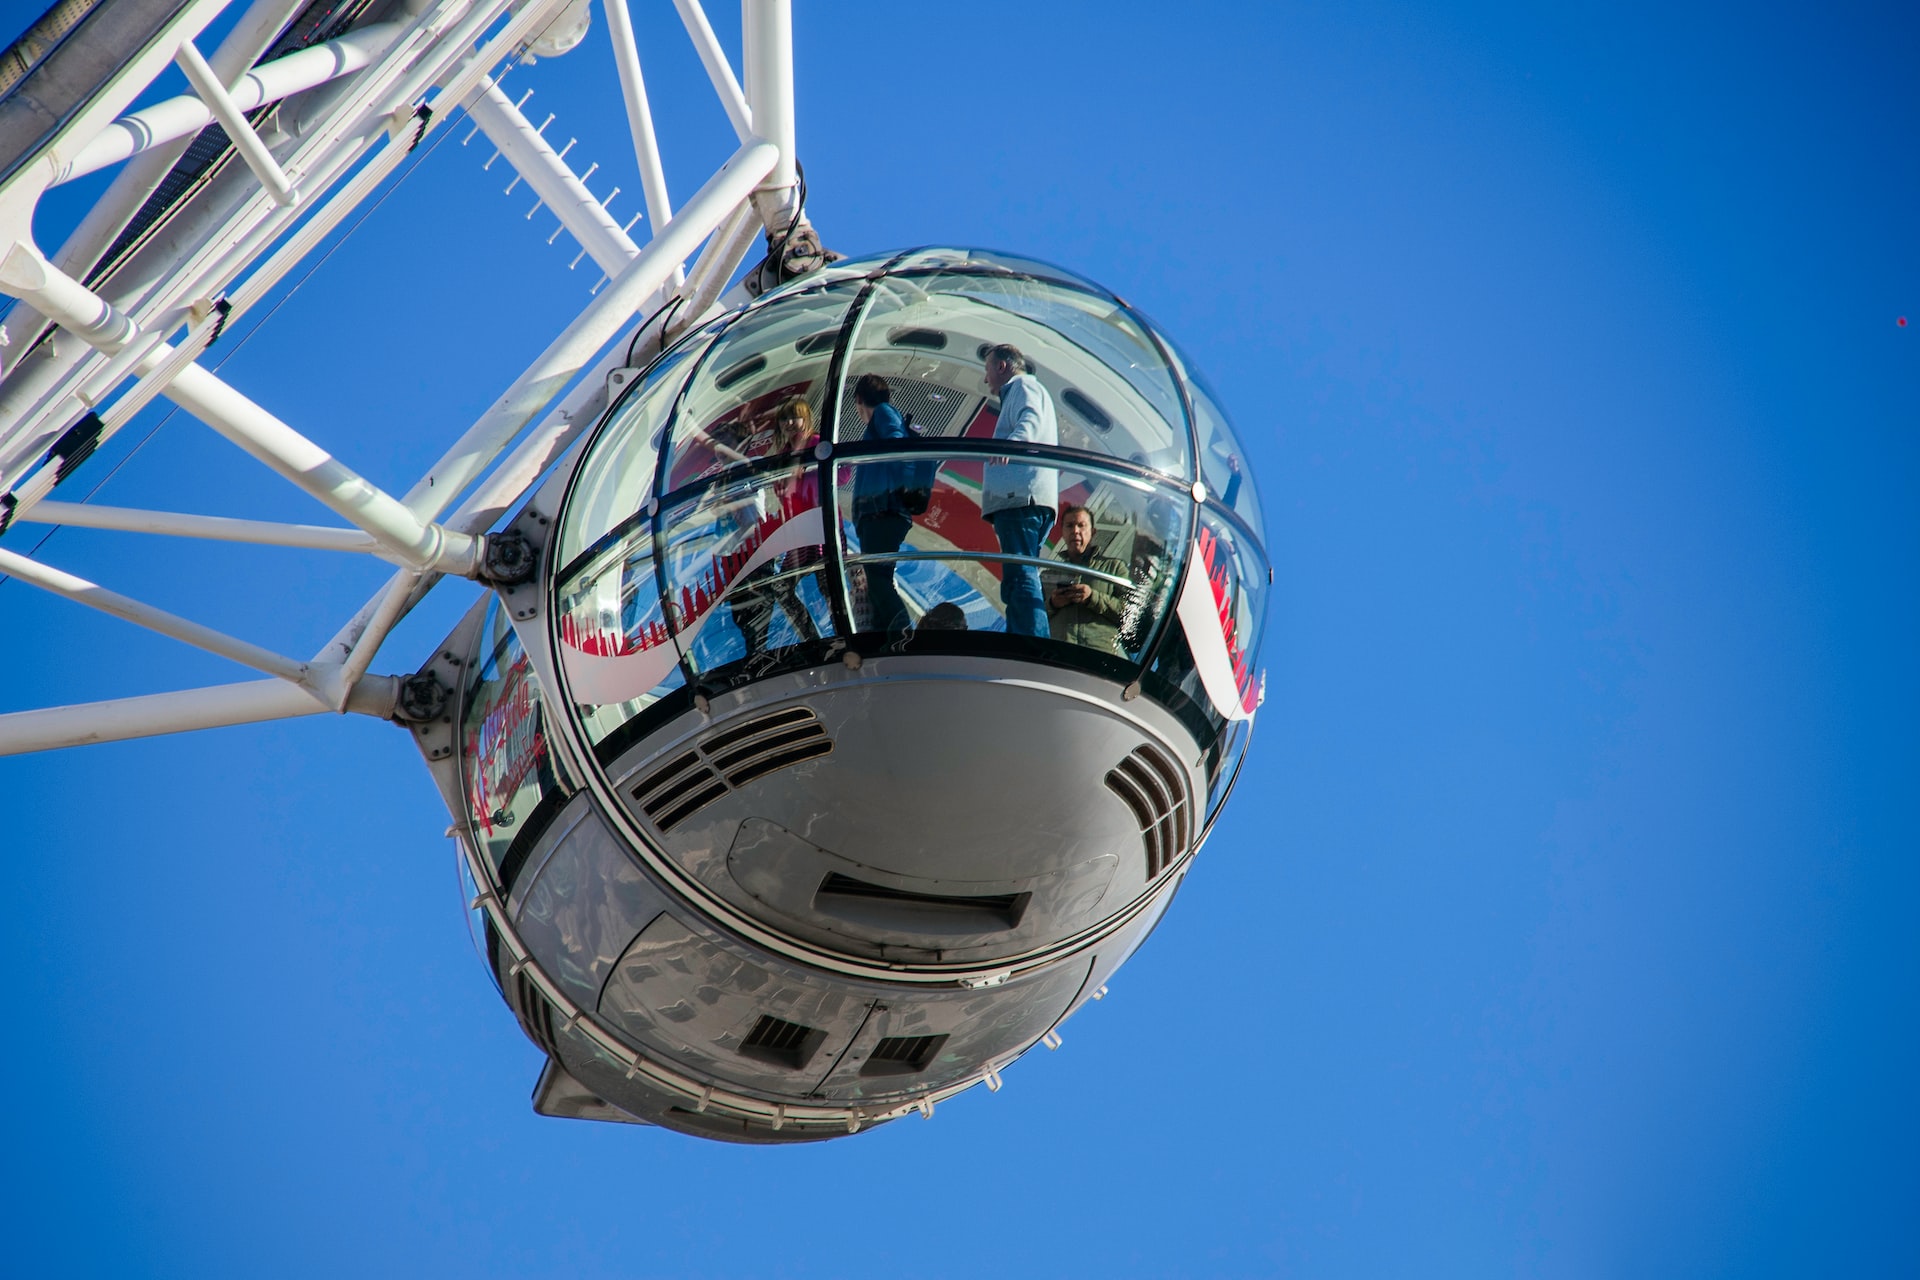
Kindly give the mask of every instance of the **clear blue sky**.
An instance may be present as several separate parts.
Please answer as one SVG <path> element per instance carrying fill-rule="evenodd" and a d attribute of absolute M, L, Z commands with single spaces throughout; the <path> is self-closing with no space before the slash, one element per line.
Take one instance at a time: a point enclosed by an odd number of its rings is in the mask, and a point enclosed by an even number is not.
<path fill-rule="evenodd" d="M 1207 369 L 1248 438 L 1266 501 L 1276 585 L 1266 653 L 1268 699 L 1237 795 L 1163 928 L 1064 1036 L 984 1091 L 854 1141 L 770 1152 L 535 1118 L 526 1099 L 539 1065 L 469 946 L 439 803 L 403 733 L 334 717 L 0 762 L 15 885 L 4 1080 L 6 1254 L 21 1274 L 605 1276 L 1898 1276 L 1920 1271 L 1915 672 L 1920 283 L 1917 19 L 1909 6 L 1192 5 L 799 5 L 801 149 L 822 234 L 849 253 L 931 241 L 1006 247 L 1076 267 L 1152 313 Z M 374 478 L 403 489 L 585 298 L 582 269 L 460 128 L 253 338 L 223 340 L 224 375 Z M 136 541 L 65 530 L 43 557 L 288 652 L 310 653 L 384 576 L 346 558 Z M 12 582 L 0 587 L 7 709 L 245 677 Z M 103 502 L 285 518 L 316 517 L 213 434 L 177 416 L 97 494 Z M 687 195 L 731 143 L 665 3 L 638 14 L 675 191 Z M 602 29 L 567 59 L 517 73 L 557 132 L 636 195 Z M 471 596 L 456 583 L 403 631 L 379 667 L 409 669 Z M 69 482 L 76 498 L 124 458 L 130 432 Z M 73 214 L 50 202 L 39 233 L 56 245 Z"/>

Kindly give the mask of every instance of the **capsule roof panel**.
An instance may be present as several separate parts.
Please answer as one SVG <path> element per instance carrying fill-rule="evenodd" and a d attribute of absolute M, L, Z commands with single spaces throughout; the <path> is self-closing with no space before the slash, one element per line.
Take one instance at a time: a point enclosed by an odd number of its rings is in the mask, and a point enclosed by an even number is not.
<path fill-rule="evenodd" d="M 806 400 L 821 436 L 838 445 L 858 438 L 865 427 L 851 406 L 851 388 L 861 375 L 876 372 L 894 384 L 896 406 L 911 414 L 921 437 L 990 437 L 998 403 L 983 384 L 984 352 L 1000 342 L 1019 347 L 1056 404 L 1060 448 L 1109 457 L 1183 484 L 1202 478 L 1211 493 L 1257 532 L 1262 522 L 1243 450 L 1220 404 L 1173 345 L 1148 320 L 1109 291 L 1066 268 L 1005 252 L 953 247 L 925 247 L 842 261 L 784 286 L 683 343 L 671 358 L 694 365 L 694 374 L 666 408 L 673 422 L 671 438 L 649 436 L 648 443 L 673 457 L 660 482 L 662 495 L 748 456 L 725 435 L 794 395 Z"/>

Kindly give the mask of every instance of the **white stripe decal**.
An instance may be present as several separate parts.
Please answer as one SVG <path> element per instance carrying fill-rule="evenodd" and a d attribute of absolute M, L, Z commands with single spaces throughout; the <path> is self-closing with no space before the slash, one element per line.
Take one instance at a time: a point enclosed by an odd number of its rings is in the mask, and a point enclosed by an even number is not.
<path fill-rule="evenodd" d="M 623 653 L 597 654 L 585 646 L 606 644 L 605 638 L 580 634 L 571 617 L 563 619 L 561 655 L 573 701 L 595 705 L 629 701 L 651 692 L 667 679 L 679 660 L 681 648 L 690 648 L 702 627 L 710 619 L 726 595 L 724 589 L 701 601 L 699 611 L 668 640 L 650 643 Z M 772 531 L 739 567 L 726 585 L 738 582 L 789 551 L 823 544 L 823 528 L 820 509 L 814 506 L 788 518 Z M 621 637 L 615 643 L 633 644 Z"/>
<path fill-rule="evenodd" d="M 1191 561 L 1175 610 L 1186 636 L 1204 689 L 1215 710 L 1230 720 L 1249 719 L 1258 705 L 1258 692 L 1245 669 L 1245 660 L 1237 655 L 1232 637 L 1225 565 L 1217 570 L 1211 561 L 1218 544 L 1204 528 L 1191 549 Z"/>

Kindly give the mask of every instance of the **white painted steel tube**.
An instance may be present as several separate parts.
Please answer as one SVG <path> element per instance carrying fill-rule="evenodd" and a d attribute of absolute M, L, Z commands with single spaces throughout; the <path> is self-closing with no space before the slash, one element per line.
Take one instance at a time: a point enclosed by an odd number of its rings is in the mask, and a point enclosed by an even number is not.
<path fill-rule="evenodd" d="M 248 111 L 361 70 L 404 29 L 405 24 L 395 22 L 367 27 L 326 43 L 295 52 L 243 73 L 228 94 L 236 109 Z M 91 140 L 68 164 L 54 182 L 64 182 L 200 131 L 217 117 L 205 100 L 191 95 L 183 95 L 122 116 Z"/>
<path fill-rule="evenodd" d="M 488 84 L 467 103 L 468 113 L 500 152 L 608 276 L 617 275 L 640 250 L 541 135 L 496 85 Z"/>
<path fill-rule="evenodd" d="M 759 183 L 778 157 L 772 145 L 755 140 L 742 147 L 701 187 L 666 228 L 662 228 L 631 263 L 605 287 L 406 497 L 407 508 L 422 518 L 430 518 L 447 508 L 495 456 L 595 355 L 626 324 L 643 302 Z"/>
<path fill-rule="evenodd" d="M 602 0 L 641 180 L 648 219 L 656 231 L 671 221 L 672 213 L 662 163 L 627 0 Z"/>
<path fill-rule="evenodd" d="M 50 524 L 212 540 L 342 552 L 377 553 L 381 548 L 372 536 L 358 530 L 44 500 L 14 517 L 20 522 Z"/>
<path fill-rule="evenodd" d="M 477 569 L 481 552 L 480 540 L 422 520 L 399 501 L 333 458 L 326 451 L 198 365 L 188 365 L 166 391 L 167 396 L 236 445 L 355 526 L 367 532 L 407 565 L 418 568 L 430 567 L 464 576 Z"/>
<path fill-rule="evenodd" d="M 368 533 L 405 564 L 467 575 L 479 565 L 481 540 L 446 530 L 414 515 L 407 507 L 332 457 L 326 451 L 197 364 L 187 364 L 163 390 L 170 399 L 350 523 Z M 139 334 L 138 327 L 85 288 L 51 267 L 30 245 L 16 244 L 0 265 L 0 284 L 28 301 L 43 314 L 111 353 Z M 160 342 L 140 367 L 143 373 L 160 366 L 175 350 Z"/>
<path fill-rule="evenodd" d="M 781 157 L 763 183 L 763 190 L 787 190 L 797 183 L 795 155 L 796 141 L 791 0 L 743 0 L 742 10 L 745 50 L 744 65 L 746 97 L 756 135 L 778 147 Z"/>
<path fill-rule="evenodd" d="M 676 8 L 740 141 L 744 143 L 755 135 L 752 112 L 729 63 L 698 0 L 675 0 Z"/>
<path fill-rule="evenodd" d="M 132 319 L 49 264 L 34 246 L 24 241 L 15 241 L 0 259 L 0 290 L 23 300 L 44 316 L 72 332 L 92 346 L 114 354 L 140 332 Z"/>
<path fill-rule="evenodd" d="M 320 714 L 332 709 L 301 686 L 271 679 L 6 714 L 0 714 L 0 756 L 4 756 Z M 360 679 L 347 703 L 346 710 L 383 717 L 391 714 L 399 683 L 393 676 Z"/>
<path fill-rule="evenodd" d="M 0 715 L 0 755 L 20 754 L 201 729 L 320 714 L 331 709 L 301 687 L 279 680 L 267 680 Z"/>
<path fill-rule="evenodd" d="M 280 166 L 245 116 L 244 112 L 190 40 L 182 40 L 176 52 L 176 62 L 198 95 L 222 126 L 241 158 L 280 204 L 291 205 L 299 201 L 293 182 Z"/>
<path fill-rule="evenodd" d="M 0 572 L 68 599 L 288 681 L 299 681 L 305 678 L 308 665 L 143 603 L 15 553 L 0 549 Z"/>

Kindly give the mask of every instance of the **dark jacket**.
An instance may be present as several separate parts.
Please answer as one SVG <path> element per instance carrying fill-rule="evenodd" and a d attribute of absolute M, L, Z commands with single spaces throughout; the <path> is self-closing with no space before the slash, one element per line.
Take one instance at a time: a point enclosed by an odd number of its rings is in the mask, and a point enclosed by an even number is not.
<path fill-rule="evenodd" d="M 896 493 L 904 483 L 904 463 L 869 461 L 855 468 L 853 492 L 853 515 L 856 520 L 866 516 L 900 511 L 900 501 Z M 910 433 L 901 414 L 889 403 L 876 406 L 862 440 L 866 443 L 909 440 Z"/>

